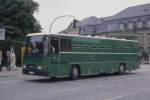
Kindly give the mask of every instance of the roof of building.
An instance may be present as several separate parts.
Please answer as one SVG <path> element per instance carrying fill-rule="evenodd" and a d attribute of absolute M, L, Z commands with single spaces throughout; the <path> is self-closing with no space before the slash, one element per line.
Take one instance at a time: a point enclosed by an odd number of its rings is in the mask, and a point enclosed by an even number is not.
<path fill-rule="evenodd" d="M 139 5 L 126 8 L 126 9 L 118 13 L 113 16 L 110 16 L 103 19 L 107 21 L 108 20 L 113 20 L 117 19 L 128 18 L 140 16 L 146 15 L 150 15 L 150 3 L 147 4 Z"/>
<path fill-rule="evenodd" d="M 94 16 L 93 16 L 86 18 L 82 20 L 78 23 L 78 26 L 82 26 L 91 25 L 95 25 L 103 23 L 102 22 L 100 19 Z"/>
<path fill-rule="evenodd" d="M 125 10 L 121 11 L 118 13 L 112 16 L 102 18 L 98 18 L 94 16 L 89 17 L 84 19 L 77 23 L 77 26 L 81 26 L 92 25 L 102 24 L 103 20 L 102 22 L 102 19 L 105 21 L 113 20 L 126 18 L 137 17 L 137 16 L 150 15 L 150 3 L 147 4 L 139 5 L 126 8 Z"/>

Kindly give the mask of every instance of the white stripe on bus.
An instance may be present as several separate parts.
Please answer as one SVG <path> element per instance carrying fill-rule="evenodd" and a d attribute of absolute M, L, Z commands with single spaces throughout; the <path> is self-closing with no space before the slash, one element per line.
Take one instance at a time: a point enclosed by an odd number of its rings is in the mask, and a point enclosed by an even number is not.
<path fill-rule="evenodd" d="M 79 63 L 81 64 L 88 63 L 86 64 L 95 63 L 114 63 L 118 62 L 116 63 L 121 62 L 138 62 L 136 61 L 105 61 L 101 62 L 74 62 L 69 64 L 75 64 Z"/>
<path fill-rule="evenodd" d="M 79 54 L 141 54 L 139 53 L 111 53 L 99 52 L 59 52 L 62 53 L 66 53 Z"/>

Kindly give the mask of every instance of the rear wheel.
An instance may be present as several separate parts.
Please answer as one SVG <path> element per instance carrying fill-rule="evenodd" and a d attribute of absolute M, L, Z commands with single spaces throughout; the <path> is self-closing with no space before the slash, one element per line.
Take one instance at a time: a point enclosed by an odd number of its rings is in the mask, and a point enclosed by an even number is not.
<path fill-rule="evenodd" d="M 72 66 L 70 72 L 70 78 L 71 80 L 75 80 L 79 78 L 80 74 L 78 67 L 74 66 Z"/>
<path fill-rule="evenodd" d="M 124 66 L 123 64 L 119 66 L 119 74 L 121 75 L 125 74 L 126 70 L 125 65 Z"/>

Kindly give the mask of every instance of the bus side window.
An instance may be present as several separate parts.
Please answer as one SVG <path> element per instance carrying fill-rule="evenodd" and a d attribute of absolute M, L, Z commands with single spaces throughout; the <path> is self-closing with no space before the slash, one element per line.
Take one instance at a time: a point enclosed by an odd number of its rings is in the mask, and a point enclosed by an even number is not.
<path fill-rule="evenodd" d="M 106 46 L 107 51 L 108 50 L 112 50 L 112 47 L 110 46 Z"/>
<path fill-rule="evenodd" d="M 71 50 L 71 40 L 67 39 L 61 39 L 60 42 L 60 50 L 64 52 L 72 51 Z"/>
<path fill-rule="evenodd" d="M 130 47 L 125 47 L 125 50 L 130 50 Z"/>
<path fill-rule="evenodd" d="M 59 52 L 59 42 L 57 37 L 51 37 L 50 44 L 49 48 L 50 46 L 50 52 L 60 53 Z"/>
<path fill-rule="evenodd" d="M 122 49 L 120 47 L 116 47 L 115 50 L 120 51 Z"/>
<path fill-rule="evenodd" d="M 102 50 L 106 48 L 103 46 L 99 46 L 99 50 L 100 48 Z"/>
<path fill-rule="evenodd" d="M 46 55 L 48 54 L 48 50 L 49 42 L 48 44 L 49 38 L 47 37 L 43 37 L 43 54 Z"/>

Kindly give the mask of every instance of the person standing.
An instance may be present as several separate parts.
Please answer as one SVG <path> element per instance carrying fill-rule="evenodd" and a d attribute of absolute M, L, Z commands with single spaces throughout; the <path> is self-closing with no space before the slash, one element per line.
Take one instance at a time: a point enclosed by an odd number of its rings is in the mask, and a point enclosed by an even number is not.
<path fill-rule="evenodd" d="M 7 71 L 11 71 L 10 64 L 11 64 L 10 55 L 10 51 L 8 49 L 6 52 L 7 59 L 6 57 L 6 63 Z"/>
<path fill-rule="evenodd" d="M 16 71 L 17 70 L 16 65 L 16 56 L 14 52 L 14 51 L 11 50 L 10 55 L 10 68 L 15 70 Z"/>

